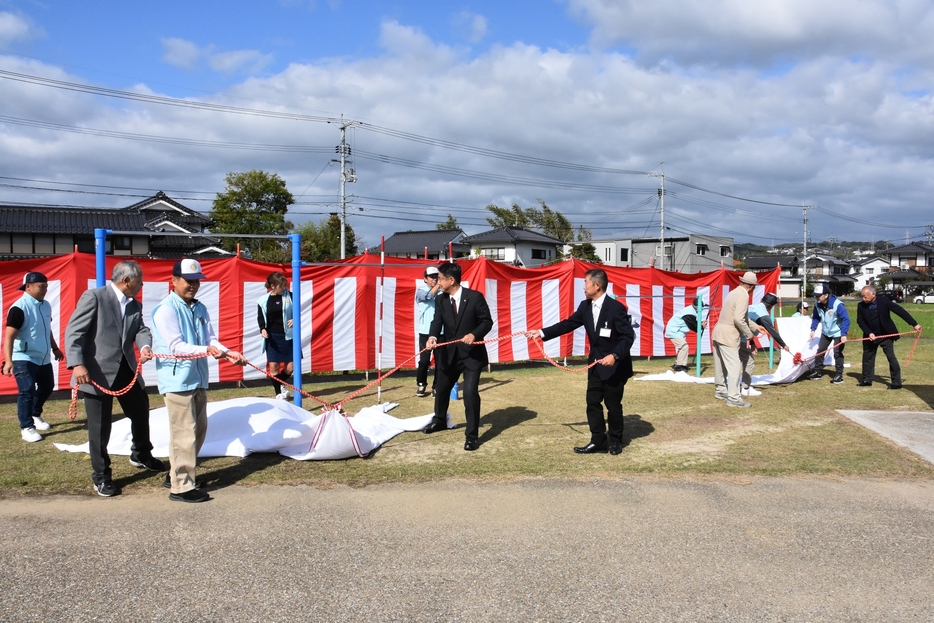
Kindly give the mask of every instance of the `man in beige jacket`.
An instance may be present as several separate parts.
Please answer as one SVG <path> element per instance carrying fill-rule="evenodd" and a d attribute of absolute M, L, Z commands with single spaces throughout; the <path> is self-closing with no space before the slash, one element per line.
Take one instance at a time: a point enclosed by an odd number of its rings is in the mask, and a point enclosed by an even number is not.
<path fill-rule="evenodd" d="M 715 398 L 726 400 L 727 406 L 736 407 L 750 407 L 751 403 L 745 402 L 740 394 L 742 367 L 739 356 L 740 334 L 751 340 L 760 327 L 748 319 L 748 310 L 749 294 L 757 284 L 756 273 L 746 272 L 740 279 L 740 285 L 730 292 L 723 304 L 719 318 L 712 335 L 713 341 L 714 366 L 716 389 Z"/>

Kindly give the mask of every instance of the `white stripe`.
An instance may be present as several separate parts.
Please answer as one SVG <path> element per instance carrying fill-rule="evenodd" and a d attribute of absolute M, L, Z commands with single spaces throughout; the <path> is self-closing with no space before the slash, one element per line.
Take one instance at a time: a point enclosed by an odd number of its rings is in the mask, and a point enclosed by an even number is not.
<path fill-rule="evenodd" d="M 527 294 L 527 282 L 523 281 L 515 281 L 510 283 L 510 307 L 511 333 L 527 330 L 527 316 L 526 312 Z M 513 352 L 513 361 L 529 360 L 528 339 L 523 335 L 511 337 Z"/>
<path fill-rule="evenodd" d="M 549 326 L 560 321 L 560 280 L 556 279 L 542 281 L 541 289 L 542 301 L 542 326 Z M 546 354 L 553 358 L 560 357 L 560 339 L 545 342 L 545 350 Z"/>
<path fill-rule="evenodd" d="M 664 319 L 664 287 L 661 285 L 652 285 L 652 291 L 653 295 L 652 302 L 652 312 L 653 316 L 652 331 L 652 337 L 653 341 L 652 348 L 653 355 L 660 356 L 665 356 L 665 345 L 664 330 L 665 326 Z"/>
<path fill-rule="evenodd" d="M 309 373 L 312 371 L 311 350 L 311 345 L 313 329 L 312 318 L 313 287 L 314 281 L 301 281 L 301 301 L 300 310 L 293 309 L 293 317 L 300 315 L 301 321 L 301 334 L 303 359 L 301 368 L 303 373 Z"/>
<path fill-rule="evenodd" d="M 707 329 L 703 333 L 701 337 L 701 353 L 711 353 L 712 351 L 711 336 L 713 327 L 708 324 Z M 702 297 L 703 302 L 707 304 L 708 308 L 702 314 L 704 320 L 709 319 L 710 290 L 709 286 L 704 286 L 697 289 L 697 295 Z"/>
<path fill-rule="evenodd" d="M 758 304 L 761 300 L 765 293 L 765 285 L 758 285 L 754 287 L 752 298 L 752 304 Z"/>
<path fill-rule="evenodd" d="M 207 308 L 210 320 L 218 340 L 222 344 L 226 345 L 221 338 L 222 332 L 219 325 L 220 289 L 220 283 L 201 281 L 201 285 L 198 291 L 198 300 Z M 209 373 L 209 383 L 215 383 L 219 382 L 219 361 L 212 357 L 208 357 Z M 224 365 L 230 365 L 228 362 Z"/>
<path fill-rule="evenodd" d="M 243 282 L 243 314 L 242 318 L 243 346 L 242 353 L 248 361 L 261 368 L 266 369 L 266 357 L 262 347 L 263 339 L 261 335 L 257 321 L 258 307 L 257 300 L 266 293 L 265 282 Z M 244 379 L 259 379 L 266 378 L 265 375 L 251 367 L 247 366 L 243 371 Z"/>
<path fill-rule="evenodd" d="M 585 328 L 582 326 L 573 332 L 572 351 L 572 356 L 582 356 L 586 354 L 585 346 L 586 332 Z M 572 310 L 576 311 L 580 304 L 585 298 L 583 291 L 584 278 L 574 278 L 573 292 L 574 302 Z"/>
<path fill-rule="evenodd" d="M 377 367 L 383 369 L 397 366 L 395 348 L 395 304 L 396 278 L 389 277 L 384 279 L 377 279 L 376 315 L 376 325 L 374 333 L 377 337 L 377 350 L 379 350 L 379 336 L 381 330 L 382 338 L 382 353 L 377 353 Z M 382 327 L 380 330 L 379 307 L 380 297 L 383 302 L 383 310 Z"/>
<path fill-rule="evenodd" d="M 493 327 L 487 335 L 485 339 L 493 339 L 499 337 L 500 333 L 500 326 L 498 320 L 498 302 L 497 281 L 493 279 L 485 279 L 486 298 L 490 311 L 493 322 Z M 499 340 L 486 345 L 489 359 L 491 363 L 496 363 L 500 361 L 499 356 Z"/>
<path fill-rule="evenodd" d="M 62 337 L 60 332 L 61 326 L 61 280 L 48 281 L 48 289 L 44 300 L 49 302 L 52 314 L 50 332 L 55 339 L 55 343 L 64 350 Z M 53 387 L 58 388 L 60 367 L 55 359 L 53 354 L 51 360 L 54 380 Z"/>
<path fill-rule="evenodd" d="M 154 325 L 152 319 L 152 313 L 157 305 L 167 296 L 170 290 L 167 283 L 162 281 L 150 282 L 144 282 L 141 299 L 143 322 L 154 333 Z M 143 365 L 143 378 L 147 386 L 154 387 L 158 385 L 158 378 L 154 361 Z"/>
<path fill-rule="evenodd" d="M 632 323 L 634 327 L 635 339 L 630 352 L 632 356 L 639 356 L 641 352 L 641 328 L 635 325 L 642 325 L 642 320 L 640 294 L 640 286 L 637 284 L 626 284 L 626 305 L 632 318 Z"/>
<path fill-rule="evenodd" d="M 357 299 L 357 280 L 354 276 L 346 278 L 335 278 L 334 283 L 333 337 L 332 348 L 334 365 L 333 370 L 352 370 L 357 369 L 355 354 L 355 306 Z"/>

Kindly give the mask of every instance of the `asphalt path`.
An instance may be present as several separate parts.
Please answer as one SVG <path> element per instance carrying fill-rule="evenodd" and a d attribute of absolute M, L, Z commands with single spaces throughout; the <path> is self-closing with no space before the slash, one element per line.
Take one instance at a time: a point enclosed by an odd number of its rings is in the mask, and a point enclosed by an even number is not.
<path fill-rule="evenodd" d="M 455 481 L 323 490 L 306 487 L 233 487 L 212 491 L 213 500 L 203 504 L 170 503 L 165 494 L 33 497 L 0 501 L 0 621 L 560 621 L 934 621 L 934 482 L 765 478 L 699 481 L 640 478 L 577 482 L 546 480 L 486 483 Z"/>

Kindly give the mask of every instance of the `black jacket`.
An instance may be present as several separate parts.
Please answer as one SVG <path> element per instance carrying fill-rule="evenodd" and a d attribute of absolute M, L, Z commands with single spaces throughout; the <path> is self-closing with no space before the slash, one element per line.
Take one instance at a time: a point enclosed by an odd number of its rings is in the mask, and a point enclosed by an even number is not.
<path fill-rule="evenodd" d="M 440 343 L 458 340 L 471 333 L 476 340 L 481 341 L 493 327 L 493 321 L 489 307 L 482 293 L 462 287 L 461 302 L 455 319 L 451 303 L 451 297 L 445 293 L 439 293 L 435 299 L 435 314 L 429 332 Z M 455 352 L 464 363 L 465 368 L 475 370 L 488 364 L 488 356 L 485 345 L 469 345 L 461 343 L 435 350 L 435 358 L 438 366 L 446 369 L 453 363 Z"/>
<path fill-rule="evenodd" d="M 624 381 L 633 376 L 633 371 L 630 350 L 635 340 L 635 335 L 631 323 L 631 318 L 624 304 L 608 296 L 604 299 L 597 322 L 594 323 L 591 300 L 587 299 L 583 300 L 576 311 L 568 318 L 542 330 L 545 341 L 584 326 L 590 343 L 589 364 L 614 353 L 617 357 L 616 365 L 611 366 L 596 365 L 594 368 L 603 381 Z M 609 329 L 610 337 L 600 336 L 600 329 Z"/>
<path fill-rule="evenodd" d="M 894 334 L 899 332 L 891 317 L 893 311 L 912 327 L 919 323 L 902 307 L 883 296 L 877 294 L 875 301 L 880 330 L 874 330 L 870 323 L 870 304 L 860 301 L 857 306 L 857 323 L 862 330 L 864 339 L 871 333 L 877 335 L 885 335 Z M 899 339 L 895 335 L 892 340 Z"/>

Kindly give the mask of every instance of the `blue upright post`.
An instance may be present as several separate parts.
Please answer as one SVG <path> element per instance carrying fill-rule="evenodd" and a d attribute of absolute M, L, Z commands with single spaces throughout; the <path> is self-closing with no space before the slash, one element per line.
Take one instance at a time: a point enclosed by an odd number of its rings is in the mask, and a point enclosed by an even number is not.
<path fill-rule="evenodd" d="M 696 377 L 701 378 L 701 372 L 702 335 L 703 331 L 701 324 L 703 319 L 703 300 L 701 296 L 698 296 L 696 300 L 696 307 L 697 329 L 696 333 L 697 337 L 696 343 L 695 366 Z"/>
<path fill-rule="evenodd" d="M 451 390 L 450 395 L 450 399 L 453 400 L 458 400 L 458 392 L 459 388 L 458 386 L 458 382 L 455 382 L 455 383 Z"/>
<path fill-rule="evenodd" d="M 95 228 L 94 232 L 95 238 L 96 272 L 96 287 L 103 287 L 106 283 L 106 239 L 107 235 L 112 233 L 112 230 L 100 228 Z"/>
<path fill-rule="evenodd" d="M 292 284 L 293 318 L 292 342 L 293 352 L 293 383 L 298 389 L 302 389 L 302 350 L 301 297 L 301 264 L 300 253 L 301 249 L 300 242 L 301 238 L 300 234 L 289 234 L 292 250 Z M 295 406 L 302 407 L 302 396 L 300 392 L 296 391 L 293 398 Z"/>

